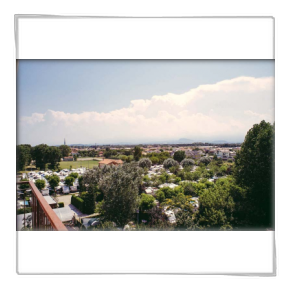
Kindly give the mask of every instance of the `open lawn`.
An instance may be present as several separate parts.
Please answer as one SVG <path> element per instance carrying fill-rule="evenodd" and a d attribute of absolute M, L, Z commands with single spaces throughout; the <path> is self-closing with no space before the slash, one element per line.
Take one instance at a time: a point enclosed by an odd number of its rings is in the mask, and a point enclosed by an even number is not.
<path fill-rule="evenodd" d="M 72 166 L 72 168 L 78 168 L 82 167 L 91 168 L 98 166 L 99 161 L 88 160 L 86 161 L 66 161 L 60 162 L 60 168 L 63 169 L 70 169 L 70 166 Z"/>

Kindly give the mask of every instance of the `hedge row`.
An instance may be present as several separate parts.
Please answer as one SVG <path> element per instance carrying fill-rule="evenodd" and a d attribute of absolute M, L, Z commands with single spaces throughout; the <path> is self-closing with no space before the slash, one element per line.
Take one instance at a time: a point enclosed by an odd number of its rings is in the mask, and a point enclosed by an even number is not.
<path fill-rule="evenodd" d="M 73 195 L 72 194 L 71 200 L 71 204 L 73 205 L 82 212 L 83 212 L 84 208 L 84 200 L 81 198 L 77 196 Z"/>
<path fill-rule="evenodd" d="M 59 208 L 64 207 L 64 202 L 59 202 L 58 205 Z"/>

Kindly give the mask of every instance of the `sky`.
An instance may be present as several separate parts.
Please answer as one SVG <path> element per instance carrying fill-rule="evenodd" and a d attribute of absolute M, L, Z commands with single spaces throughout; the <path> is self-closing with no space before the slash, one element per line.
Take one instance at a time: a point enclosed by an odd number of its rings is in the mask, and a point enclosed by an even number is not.
<path fill-rule="evenodd" d="M 224 140 L 230 142 L 242 142 L 247 132 L 254 124 L 264 120 L 274 123 L 274 60 L 230 60 L 224 61 L 204 60 L 63 60 L 20 60 L 17 75 L 17 143 L 58 145 L 66 139 L 67 144 L 89 144 L 174 142 L 184 137 L 196 141 L 209 141 Z"/>

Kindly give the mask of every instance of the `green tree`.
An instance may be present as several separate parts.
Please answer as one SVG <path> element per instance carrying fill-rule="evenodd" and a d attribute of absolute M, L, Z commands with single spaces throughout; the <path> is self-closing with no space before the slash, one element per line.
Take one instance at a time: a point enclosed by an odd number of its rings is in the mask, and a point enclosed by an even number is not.
<path fill-rule="evenodd" d="M 95 212 L 95 194 L 93 189 L 88 189 L 90 190 L 82 195 L 83 202 L 84 200 L 83 209 L 84 213 L 89 214 L 91 214 Z"/>
<path fill-rule="evenodd" d="M 212 160 L 208 157 L 201 157 L 199 160 L 199 165 L 202 164 L 206 165 L 207 166 L 211 161 Z"/>
<path fill-rule="evenodd" d="M 173 158 L 175 158 L 173 159 L 180 163 L 181 161 L 185 159 L 186 155 L 185 157 L 185 151 L 176 151 L 174 154 Z"/>
<path fill-rule="evenodd" d="M 228 168 L 227 165 L 223 164 L 220 168 L 220 170 L 224 176 L 226 173 Z"/>
<path fill-rule="evenodd" d="M 199 211 L 197 217 L 197 227 L 204 229 L 232 229 L 233 221 L 234 220 L 233 213 L 235 208 L 235 204 L 230 190 L 230 184 L 227 179 L 221 179 L 214 187 L 204 190 L 202 194 L 199 197 Z"/>
<path fill-rule="evenodd" d="M 49 183 L 51 188 L 55 191 L 55 188 L 59 185 L 60 181 L 60 180 L 59 176 L 55 175 L 50 175 L 52 176 L 47 177 L 47 179 Z"/>
<path fill-rule="evenodd" d="M 196 181 L 200 179 L 202 174 L 201 173 L 200 171 L 196 170 L 195 173 L 194 171 L 192 176 L 194 181 Z"/>
<path fill-rule="evenodd" d="M 176 194 L 175 190 L 170 188 L 171 187 L 164 187 L 160 189 L 159 189 L 156 194 L 157 194 L 157 197 L 160 196 L 160 192 L 161 193 L 163 193 L 165 198 L 166 199 L 170 199 L 176 195 Z M 163 197 L 163 195 L 161 195 L 161 197 Z M 160 201 L 159 198 L 158 200 Z"/>
<path fill-rule="evenodd" d="M 31 155 L 33 160 L 35 160 L 35 163 L 36 167 L 42 169 L 40 170 L 44 170 L 47 162 L 47 158 L 46 151 L 48 147 L 49 146 L 45 144 L 41 144 L 32 148 Z"/>
<path fill-rule="evenodd" d="M 196 192 L 194 187 L 192 183 L 186 183 L 186 185 L 184 187 L 184 194 L 190 196 L 195 196 Z"/>
<path fill-rule="evenodd" d="M 61 152 L 63 158 L 69 156 L 69 155 L 71 152 L 71 148 L 67 145 L 63 145 L 59 146 L 59 148 Z"/>
<path fill-rule="evenodd" d="M 83 180 L 84 179 L 83 176 L 81 176 L 78 178 L 79 188 L 80 192 L 82 192 L 86 191 L 86 188 L 84 183 Z"/>
<path fill-rule="evenodd" d="M 157 191 L 156 195 L 156 199 L 161 203 L 163 203 L 164 202 L 166 198 L 164 192 L 159 190 L 160 191 Z"/>
<path fill-rule="evenodd" d="M 155 198 L 151 195 L 143 193 L 142 192 L 140 201 L 139 206 L 142 211 L 148 210 L 154 207 L 155 203 L 153 202 L 155 202 Z"/>
<path fill-rule="evenodd" d="M 155 165 L 159 163 L 159 158 L 155 156 L 151 156 L 153 157 L 150 157 L 150 159 L 153 165 L 154 164 Z"/>
<path fill-rule="evenodd" d="M 78 177 L 78 173 L 74 172 L 72 173 L 70 173 L 69 176 L 73 177 L 75 179 L 79 178 Z"/>
<path fill-rule="evenodd" d="M 56 169 L 59 165 L 60 159 L 61 161 L 62 154 L 61 149 L 60 151 L 59 147 L 51 146 L 49 147 L 47 147 L 45 153 L 45 159 L 47 163 L 50 163 L 50 168 L 52 169 Z"/>
<path fill-rule="evenodd" d="M 193 168 L 194 164 L 195 166 L 195 161 L 192 159 L 187 158 L 187 159 L 182 160 L 181 164 L 183 168 L 184 167 L 189 167 Z"/>
<path fill-rule="evenodd" d="M 102 208 L 104 212 L 104 216 L 107 221 L 111 221 L 115 223 L 123 228 L 133 217 L 134 214 L 138 207 L 138 198 L 139 188 L 142 182 L 142 178 L 143 170 L 134 163 L 126 164 L 120 167 L 114 167 L 111 172 L 108 172 L 102 175 L 102 179 L 99 180 L 99 184 L 100 188 L 104 194 L 104 202 Z M 98 181 L 98 175 L 100 178 L 100 175 L 96 173 L 96 178 Z"/>
<path fill-rule="evenodd" d="M 152 161 L 148 158 L 142 158 L 139 162 L 139 164 L 138 164 L 140 167 L 149 169 L 151 167 L 152 163 Z"/>
<path fill-rule="evenodd" d="M 35 181 L 35 184 L 37 188 L 41 191 L 45 186 L 45 180 L 44 180 L 39 179 Z"/>
<path fill-rule="evenodd" d="M 188 212 L 192 215 L 194 211 L 194 207 L 192 203 L 191 203 L 192 201 L 189 196 L 187 196 L 182 193 L 179 193 L 171 199 L 166 200 L 165 204 L 166 204 L 170 207 L 168 208 L 177 209 L 181 209 L 186 212 Z"/>
<path fill-rule="evenodd" d="M 16 159 L 17 171 L 20 171 L 25 170 L 25 167 L 31 164 L 31 145 L 27 144 L 23 144 L 21 145 L 17 145 L 16 152 Z"/>
<path fill-rule="evenodd" d="M 169 168 L 169 171 L 174 174 L 175 174 L 176 176 L 179 171 L 179 165 L 178 164 Z"/>
<path fill-rule="evenodd" d="M 142 154 L 142 150 L 139 146 L 135 146 L 134 150 L 134 154 L 132 155 L 134 155 L 134 159 L 135 161 L 139 161 L 140 157 L 141 159 Z"/>
<path fill-rule="evenodd" d="M 275 125 L 264 121 L 259 124 L 255 124 L 248 132 L 242 145 L 235 158 L 234 176 L 238 185 L 246 190 L 245 195 L 241 195 L 235 198 L 236 206 L 236 214 L 238 219 L 238 223 L 253 227 L 264 228 L 274 227 L 274 199 L 275 145 Z"/>
<path fill-rule="evenodd" d="M 72 186 L 75 180 L 75 178 L 71 176 L 67 176 L 65 179 L 65 184 L 68 186 Z"/>
<path fill-rule="evenodd" d="M 165 169 L 170 169 L 168 168 L 174 167 L 178 165 L 178 162 L 171 158 L 166 159 L 163 163 L 163 165 Z"/>
<path fill-rule="evenodd" d="M 77 161 L 78 157 L 76 153 L 75 155 L 73 155 L 74 162 L 75 161 Z"/>

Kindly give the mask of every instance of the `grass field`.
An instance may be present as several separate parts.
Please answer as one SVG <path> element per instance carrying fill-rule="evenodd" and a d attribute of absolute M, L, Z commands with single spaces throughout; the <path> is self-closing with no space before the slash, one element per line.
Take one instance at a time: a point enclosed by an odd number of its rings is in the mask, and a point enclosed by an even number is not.
<path fill-rule="evenodd" d="M 80 168 L 82 165 L 82 167 L 91 168 L 98 166 L 99 161 L 88 160 L 90 161 L 86 160 L 88 161 L 68 161 L 60 162 L 60 168 L 63 169 L 70 169 L 70 166 L 72 166 L 72 168 Z"/>

